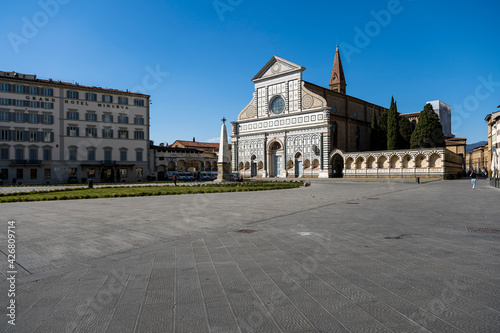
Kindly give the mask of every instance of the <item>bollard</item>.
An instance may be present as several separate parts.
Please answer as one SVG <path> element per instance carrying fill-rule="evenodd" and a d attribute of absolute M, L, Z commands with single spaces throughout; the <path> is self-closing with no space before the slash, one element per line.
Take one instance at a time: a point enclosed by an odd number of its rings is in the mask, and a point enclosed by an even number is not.
<path fill-rule="evenodd" d="M 93 188 L 93 181 L 94 180 L 90 179 L 88 181 L 88 188 Z"/>
<path fill-rule="evenodd" d="M 416 183 L 419 184 L 420 184 L 420 177 L 416 177 Z"/>

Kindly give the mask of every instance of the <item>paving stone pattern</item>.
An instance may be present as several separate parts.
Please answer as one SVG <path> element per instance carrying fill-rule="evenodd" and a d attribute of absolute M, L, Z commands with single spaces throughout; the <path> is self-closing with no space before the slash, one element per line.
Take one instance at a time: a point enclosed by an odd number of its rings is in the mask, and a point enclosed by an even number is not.
<path fill-rule="evenodd" d="M 474 191 L 466 179 L 422 184 L 313 181 L 311 186 L 292 190 L 127 198 L 0 204 L 4 228 L 0 235 L 1 249 L 5 252 L 7 220 L 16 220 L 18 272 L 16 304 L 17 326 L 8 325 L 5 313 L 0 320 L 0 332 L 500 332 L 500 235 L 495 233 L 469 232 L 470 228 L 500 229 L 498 203 L 500 191 L 482 182 Z M 7 307 L 6 256 L 1 264 L 0 306 Z M 256 230 L 250 233 L 238 231 L 243 229 Z"/>

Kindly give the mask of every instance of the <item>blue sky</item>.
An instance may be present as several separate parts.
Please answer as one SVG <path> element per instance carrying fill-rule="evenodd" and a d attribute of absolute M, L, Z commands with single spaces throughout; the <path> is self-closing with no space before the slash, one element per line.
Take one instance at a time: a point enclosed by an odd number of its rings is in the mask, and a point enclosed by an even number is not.
<path fill-rule="evenodd" d="M 274 54 L 305 67 L 304 80 L 328 87 L 336 43 L 340 45 L 348 94 L 388 108 L 392 95 L 397 100 L 399 112 L 408 113 L 421 111 L 426 101 L 439 99 L 452 106 L 452 132 L 471 143 L 487 139 L 486 115 L 497 110 L 500 100 L 500 31 L 498 24 L 499 2 L 390 0 L 386 1 L 286 1 L 236 0 L 148 1 L 42 0 L 2 2 L 0 28 L 0 70 L 34 74 L 41 78 L 50 78 L 87 85 L 119 89 L 140 90 L 151 95 L 151 138 L 156 144 L 180 139 L 205 141 L 218 137 L 222 116 L 234 122 L 239 113 L 251 100 L 253 89 L 251 79 Z"/>

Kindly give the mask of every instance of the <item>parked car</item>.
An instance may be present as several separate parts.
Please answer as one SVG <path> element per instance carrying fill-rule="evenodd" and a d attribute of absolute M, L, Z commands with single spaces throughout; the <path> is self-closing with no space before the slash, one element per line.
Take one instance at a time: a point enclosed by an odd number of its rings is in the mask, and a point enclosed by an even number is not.
<path fill-rule="evenodd" d="M 169 171 L 171 172 L 167 172 L 166 177 L 167 180 L 173 180 L 174 175 L 177 175 L 177 179 L 179 179 L 178 177 L 178 173 L 175 171 Z"/>
<path fill-rule="evenodd" d="M 180 180 L 193 181 L 194 179 L 194 177 L 192 173 L 190 172 L 179 172 L 179 178 Z"/>
<path fill-rule="evenodd" d="M 200 180 L 207 181 L 212 180 L 212 175 L 211 177 L 210 172 L 201 171 L 199 174 L 200 177 L 199 178 Z"/>
<path fill-rule="evenodd" d="M 68 180 L 68 184 L 77 184 L 78 182 L 78 178 L 76 177 L 69 177 Z"/>
<path fill-rule="evenodd" d="M 239 179 L 239 174 L 237 173 L 231 173 L 230 175 L 230 179 L 233 181 L 238 181 Z"/>

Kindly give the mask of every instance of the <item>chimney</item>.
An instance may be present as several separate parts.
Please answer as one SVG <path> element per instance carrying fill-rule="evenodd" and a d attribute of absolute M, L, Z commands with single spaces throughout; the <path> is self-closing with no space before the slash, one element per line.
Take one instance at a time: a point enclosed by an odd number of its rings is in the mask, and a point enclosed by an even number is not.
<path fill-rule="evenodd" d="M 193 137 L 193 142 L 195 142 L 195 137 Z"/>

